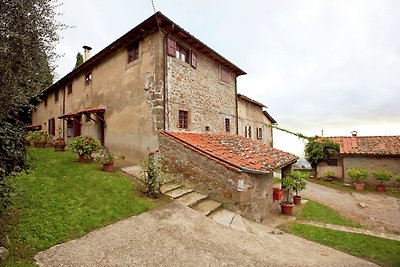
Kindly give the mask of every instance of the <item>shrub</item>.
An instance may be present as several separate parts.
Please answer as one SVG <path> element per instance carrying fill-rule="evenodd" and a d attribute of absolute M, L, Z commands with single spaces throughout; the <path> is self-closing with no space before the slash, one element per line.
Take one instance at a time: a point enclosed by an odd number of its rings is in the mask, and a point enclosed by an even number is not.
<path fill-rule="evenodd" d="M 376 180 L 380 182 L 381 184 L 385 181 L 389 181 L 391 179 L 392 175 L 392 173 L 388 171 L 378 170 L 379 171 L 375 171 L 372 173 Z"/>
<path fill-rule="evenodd" d="M 32 132 L 31 136 L 32 140 L 35 144 L 39 142 L 47 142 L 49 140 L 50 136 L 48 133 L 42 130 L 40 130 Z"/>
<path fill-rule="evenodd" d="M 329 171 L 325 173 L 325 177 L 332 178 L 336 178 L 336 176 L 334 172 L 333 171 Z"/>
<path fill-rule="evenodd" d="M 154 155 L 150 155 L 149 157 L 142 161 L 142 167 L 141 176 L 146 186 L 145 191 L 148 195 L 153 197 L 157 197 L 160 189 L 164 181 L 165 177 L 169 176 L 169 172 L 162 158 L 155 159 Z"/>
<path fill-rule="evenodd" d="M 92 153 L 97 151 L 101 148 L 101 144 L 99 140 L 89 136 L 78 136 L 73 138 L 72 142 L 68 146 L 69 149 L 74 152 L 85 157 L 86 158 L 90 158 Z"/>
<path fill-rule="evenodd" d="M 298 193 L 306 188 L 306 182 L 304 179 L 307 174 L 304 173 L 299 171 L 294 171 L 288 174 L 290 175 L 288 175 L 293 181 L 293 189 L 296 193 L 296 196 L 298 196 Z"/>
<path fill-rule="evenodd" d="M 352 168 L 347 170 L 347 174 L 350 176 L 353 181 L 354 182 L 359 183 L 364 180 L 366 180 L 367 176 L 368 176 L 368 172 L 366 169 L 358 167 L 359 168 Z"/>
<path fill-rule="evenodd" d="M 400 186 L 400 175 L 399 173 L 396 177 L 395 175 L 395 179 L 399 184 Z"/>

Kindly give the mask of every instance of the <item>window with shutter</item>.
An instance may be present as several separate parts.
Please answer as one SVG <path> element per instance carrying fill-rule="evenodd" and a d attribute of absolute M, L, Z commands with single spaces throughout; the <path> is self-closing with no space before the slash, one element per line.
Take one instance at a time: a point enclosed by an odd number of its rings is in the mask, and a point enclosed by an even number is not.
<path fill-rule="evenodd" d="M 262 139 L 263 137 L 263 133 L 262 128 L 257 128 L 257 139 Z"/>
<path fill-rule="evenodd" d="M 189 63 L 189 50 L 186 49 L 178 44 L 176 44 L 176 58 L 177 58 L 187 63 Z"/>
<path fill-rule="evenodd" d="M 167 53 L 170 57 L 171 56 L 175 57 L 176 55 L 176 42 L 175 40 L 171 38 L 167 38 Z"/>
<path fill-rule="evenodd" d="M 59 91 L 57 88 L 54 92 L 54 101 L 57 102 L 59 98 Z"/>
<path fill-rule="evenodd" d="M 72 94 L 72 84 L 71 82 L 68 86 L 67 90 L 68 94 Z"/>
<path fill-rule="evenodd" d="M 128 63 L 132 62 L 138 59 L 139 59 L 139 43 L 137 42 L 132 44 L 128 47 Z"/>
<path fill-rule="evenodd" d="M 221 66 L 221 72 L 220 70 L 221 74 L 221 81 L 226 83 L 230 83 L 231 77 L 229 69 L 228 69 L 223 66 Z"/>
<path fill-rule="evenodd" d="M 191 54 L 191 65 L 193 68 L 197 68 L 198 61 L 197 60 L 197 55 L 196 53 L 192 51 Z"/>

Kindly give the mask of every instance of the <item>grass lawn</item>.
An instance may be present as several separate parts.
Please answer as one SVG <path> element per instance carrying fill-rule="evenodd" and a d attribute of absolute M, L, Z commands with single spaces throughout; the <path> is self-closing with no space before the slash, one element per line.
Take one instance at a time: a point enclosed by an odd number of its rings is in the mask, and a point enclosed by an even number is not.
<path fill-rule="evenodd" d="M 304 238 L 339 250 L 357 257 L 363 258 L 369 261 L 377 263 L 383 266 L 400 266 L 400 242 L 386 239 L 359 234 L 348 233 L 339 231 L 301 224 L 294 222 L 289 225 L 288 230 L 293 234 Z"/>
<path fill-rule="evenodd" d="M 334 210 L 326 206 L 316 202 L 309 200 L 304 206 L 303 210 L 298 216 L 298 218 L 314 221 L 325 223 L 340 225 L 358 228 L 363 228 L 360 224 L 354 222 L 346 218 Z"/>
<path fill-rule="evenodd" d="M 111 173 L 102 172 L 100 164 L 84 164 L 76 162 L 77 156 L 69 152 L 54 152 L 52 148 L 38 149 L 32 148 L 32 152 L 34 167 L 27 173 L 15 178 L 15 201 L 9 215 L 0 218 L 0 232 L 3 236 L 8 235 L 10 241 L 8 266 L 28 266 L 32 265 L 34 255 L 38 252 L 60 243 L 82 236 L 90 231 L 117 221 L 121 219 L 148 211 L 164 201 L 150 199 L 143 196 L 141 192 L 137 190 L 135 182 L 119 172 Z M 5 245 L 7 241 L 3 237 L 0 241 Z"/>

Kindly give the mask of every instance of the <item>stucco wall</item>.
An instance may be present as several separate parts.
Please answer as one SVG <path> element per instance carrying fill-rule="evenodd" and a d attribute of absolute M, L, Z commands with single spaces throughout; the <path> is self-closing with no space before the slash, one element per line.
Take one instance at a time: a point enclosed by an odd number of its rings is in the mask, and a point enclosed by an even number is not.
<path fill-rule="evenodd" d="M 272 174 L 264 175 L 258 175 L 246 173 L 238 173 L 229 169 L 222 165 L 213 161 L 206 157 L 189 149 L 167 137 L 160 135 L 160 152 L 170 171 L 177 179 L 203 193 L 209 195 L 210 198 L 223 203 L 223 206 L 231 210 L 240 212 L 244 217 L 258 222 L 270 216 L 272 204 Z M 237 190 L 238 180 L 244 180 L 245 185 L 245 189 L 242 193 Z"/>
<path fill-rule="evenodd" d="M 344 156 L 345 181 L 351 182 L 351 178 L 347 174 L 347 169 L 357 167 L 361 167 L 366 169 L 369 171 L 369 175 L 365 183 L 372 185 L 374 185 L 378 183 L 372 173 L 375 170 L 384 170 L 389 171 L 395 176 L 400 174 L 400 156 L 396 157 L 384 157 L 362 156 Z M 393 178 L 388 182 L 383 183 L 386 185 L 397 186 L 396 182 Z"/>
<path fill-rule="evenodd" d="M 266 126 L 266 124 L 271 125 L 271 122 L 264 114 L 261 107 L 250 102 L 239 98 L 238 101 L 238 115 L 239 135 L 245 136 L 245 126 L 251 127 L 251 139 L 257 141 L 262 142 L 262 143 L 272 147 L 273 140 L 272 139 L 272 128 Z M 261 139 L 257 138 L 257 128 L 261 128 L 263 133 L 262 137 Z"/>
<path fill-rule="evenodd" d="M 128 159 L 139 163 L 148 153 L 148 151 L 157 148 L 158 144 L 157 137 L 157 130 L 163 128 L 163 77 L 162 36 L 158 32 L 144 38 L 139 44 L 139 61 L 127 64 L 127 48 L 121 48 L 114 52 L 90 69 L 86 70 L 72 80 L 72 94 L 65 94 L 65 113 L 75 113 L 88 108 L 106 108 L 104 116 L 106 125 L 105 130 L 105 145 L 111 151 L 119 155 L 123 155 Z M 37 111 L 33 113 L 33 124 L 41 124 L 51 116 L 57 117 L 63 114 L 59 106 L 55 107 L 50 95 L 46 109 L 42 101 L 37 107 Z M 82 134 L 88 134 L 99 138 L 99 124 L 92 121 L 86 122 L 85 116 L 82 116 Z M 92 81 L 91 85 L 85 85 L 85 73 L 92 72 Z M 64 87 L 67 92 L 68 82 Z M 60 103 L 62 103 L 62 97 L 60 93 Z"/>
<path fill-rule="evenodd" d="M 342 166 L 342 160 L 339 158 L 337 162 L 338 162 L 337 166 L 328 166 L 327 162 L 325 161 L 322 162 L 318 164 L 317 171 L 317 177 L 322 178 L 326 177 L 326 173 L 329 172 L 333 172 L 337 178 L 342 179 L 343 179 Z"/>
<path fill-rule="evenodd" d="M 220 64 L 199 52 L 194 50 L 197 54 L 198 65 L 196 69 L 192 67 L 188 64 L 176 58 L 168 56 L 167 60 L 168 64 L 167 85 L 168 89 L 168 117 L 167 130 L 174 131 L 179 131 L 178 124 L 178 110 L 184 110 L 188 111 L 189 117 L 187 131 L 199 133 L 206 133 L 205 127 L 209 125 L 209 133 L 225 133 L 225 118 L 229 118 L 231 127 L 230 133 L 236 134 L 236 106 L 235 75 L 231 72 L 231 80 L 229 84 L 221 81 L 220 76 Z M 193 49 L 180 40 L 177 41 L 181 44 L 185 44 L 185 48 Z"/>

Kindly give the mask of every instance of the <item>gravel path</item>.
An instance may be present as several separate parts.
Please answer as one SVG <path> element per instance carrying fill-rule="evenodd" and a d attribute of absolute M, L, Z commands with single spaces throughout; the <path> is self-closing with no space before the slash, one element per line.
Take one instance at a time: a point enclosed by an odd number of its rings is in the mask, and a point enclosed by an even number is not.
<path fill-rule="evenodd" d="M 273 229 L 256 223 L 250 223 L 251 233 L 243 232 L 223 226 L 193 210 L 178 203 L 171 203 L 159 209 L 126 219 L 109 226 L 96 230 L 79 239 L 74 240 L 61 244 L 39 253 L 35 258 L 40 266 L 204 266 L 375 266 L 374 264 L 338 251 L 288 234 L 271 233 Z"/>
<path fill-rule="evenodd" d="M 361 224 L 371 228 L 378 229 L 382 231 L 386 230 L 400 232 L 400 198 L 391 197 L 372 193 L 353 193 L 343 192 L 317 184 L 308 181 L 307 189 L 301 192 L 302 196 L 305 198 L 317 201 L 334 209 L 344 215 Z"/>

